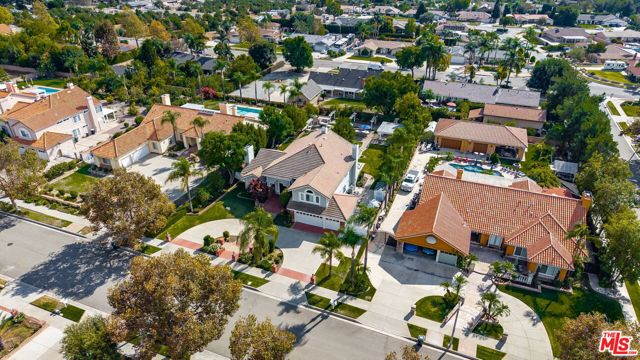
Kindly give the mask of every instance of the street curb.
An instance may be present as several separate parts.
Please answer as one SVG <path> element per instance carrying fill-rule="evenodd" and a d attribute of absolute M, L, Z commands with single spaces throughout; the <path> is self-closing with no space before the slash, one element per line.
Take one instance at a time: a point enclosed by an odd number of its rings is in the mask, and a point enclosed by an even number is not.
<path fill-rule="evenodd" d="M 73 236 L 77 236 L 86 239 L 90 239 L 84 235 L 66 230 L 63 228 L 56 227 L 52 225 L 41 222 L 24 217 L 19 215 L 13 214 L 3 211 L 0 210 L 0 214 L 4 214 L 4 215 L 16 218 L 32 223 L 46 227 L 50 229 L 60 231 L 68 234 Z"/>

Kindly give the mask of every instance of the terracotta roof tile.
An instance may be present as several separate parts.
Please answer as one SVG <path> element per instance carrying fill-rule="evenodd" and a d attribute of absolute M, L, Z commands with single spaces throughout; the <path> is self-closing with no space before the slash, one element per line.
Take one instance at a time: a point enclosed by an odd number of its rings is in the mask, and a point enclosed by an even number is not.
<path fill-rule="evenodd" d="M 539 193 L 543 192 L 543 188 L 539 186 L 536 182 L 532 180 L 527 178 L 522 178 L 524 179 L 519 179 L 513 182 L 510 186 L 512 188 L 520 189 Z"/>
<path fill-rule="evenodd" d="M 546 121 L 546 110 L 532 108 L 513 106 L 494 104 L 486 104 L 483 112 L 484 116 L 490 116 L 521 120 L 544 122 Z M 471 118 L 471 112 L 469 116 Z"/>
<path fill-rule="evenodd" d="M 493 144 L 505 146 L 511 146 L 519 148 L 526 148 L 528 145 L 527 133 L 525 129 L 518 128 L 501 125 L 488 124 L 471 121 L 465 121 L 450 119 L 440 119 L 437 124 L 434 132 L 436 136 L 460 140 L 467 140 L 476 142 Z"/>
<path fill-rule="evenodd" d="M 29 147 L 42 150 L 48 150 L 59 144 L 67 141 L 71 139 L 72 135 L 68 134 L 52 132 L 45 132 L 36 140 L 26 140 L 18 138 L 14 138 L 15 141 L 23 145 L 29 146 Z"/>

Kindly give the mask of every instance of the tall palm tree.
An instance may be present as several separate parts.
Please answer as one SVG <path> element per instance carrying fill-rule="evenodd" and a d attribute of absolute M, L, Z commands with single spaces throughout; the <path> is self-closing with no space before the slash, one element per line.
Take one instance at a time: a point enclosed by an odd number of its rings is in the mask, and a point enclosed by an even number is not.
<path fill-rule="evenodd" d="M 565 238 L 568 239 L 572 239 L 577 243 L 572 254 L 574 259 L 578 259 L 582 258 L 582 251 L 585 247 L 587 242 L 591 237 L 591 232 L 587 224 L 583 223 L 577 223 L 571 230 L 566 233 Z"/>
<path fill-rule="evenodd" d="M 172 126 L 174 141 L 177 145 L 178 138 L 177 140 L 177 120 L 182 115 L 178 112 L 168 110 L 163 113 L 161 120 L 161 124 L 169 123 Z"/>
<path fill-rule="evenodd" d="M 480 306 L 482 306 L 487 317 L 497 321 L 497 317 L 504 316 L 508 316 L 510 313 L 509 307 L 505 304 L 501 302 L 497 293 L 488 291 L 483 293 L 480 300 L 476 303 Z"/>
<path fill-rule="evenodd" d="M 529 50 L 523 45 L 519 39 L 515 38 L 506 38 L 502 44 L 501 49 L 505 51 L 505 57 L 502 61 L 503 66 L 507 69 L 506 83 L 509 84 L 512 72 L 518 74 L 527 63 L 530 55 Z"/>
<path fill-rule="evenodd" d="M 241 252 L 245 251 L 249 245 L 253 240 L 253 254 L 254 262 L 259 262 L 268 250 L 270 241 L 276 242 L 278 237 L 278 228 L 273 222 L 273 218 L 267 211 L 262 208 L 256 208 L 255 210 L 245 215 L 242 219 L 243 229 L 239 236 L 239 247 Z"/>
<path fill-rule="evenodd" d="M 459 274 L 453 278 L 453 284 L 450 286 L 453 290 L 453 292 L 456 296 L 458 298 L 462 289 L 468 282 L 468 281 L 463 275 Z"/>
<path fill-rule="evenodd" d="M 205 119 L 199 115 L 192 120 L 191 124 L 195 127 L 201 130 L 202 133 L 204 127 L 211 122 L 210 121 L 209 119 Z"/>
<path fill-rule="evenodd" d="M 286 104 L 286 96 L 288 92 L 288 85 L 284 83 L 279 86 L 279 92 L 284 98 L 283 102 Z"/>
<path fill-rule="evenodd" d="M 219 71 L 221 75 L 221 82 L 222 88 L 223 100 L 226 100 L 225 81 L 225 70 L 228 64 L 228 62 L 222 59 L 218 58 L 216 61 L 214 69 L 217 73 Z"/>
<path fill-rule="evenodd" d="M 268 81 L 267 81 L 262 84 L 263 91 L 264 89 L 267 93 L 268 97 L 268 101 L 270 104 L 270 97 L 271 93 L 274 88 L 274 84 L 272 82 Z"/>
<path fill-rule="evenodd" d="M 340 240 L 342 244 L 351 247 L 351 261 L 350 276 L 350 280 L 352 287 L 354 284 L 355 262 L 356 261 L 355 256 L 355 247 L 359 245 L 362 241 L 362 236 L 356 233 L 352 227 L 348 226 L 349 227 L 343 228 L 342 232 L 340 236 Z"/>
<path fill-rule="evenodd" d="M 366 270 L 368 259 L 368 243 L 370 236 L 370 232 L 374 222 L 378 213 L 378 209 L 374 207 L 369 207 L 365 205 L 361 204 L 358 207 L 358 212 L 349 219 L 349 222 L 362 226 L 366 226 L 367 230 L 367 235 L 363 242 L 363 246 L 365 246 L 364 261 L 364 267 Z"/>
<path fill-rule="evenodd" d="M 293 99 L 302 94 L 301 90 L 304 85 L 305 84 L 301 83 L 296 77 L 291 85 L 289 89 L 289 95 L 290 99 Z"/>
<path fill-rule="evenodd" d="M 232 77 L 234 81 L 238 84 L 239 88 L 240 95 L 241 101 L 243 100 L 242 89 L 243 84 L 247 79 L 248 77 L 242 73 L 238 72 L 235 72 Z"/>
<path fill-rule="evenodd" d="M 202 171 L 196 168 L 194 163 L 192 163 L 186 158 L 182 157 L 172 164 L 172 170 L 169 174 L 166 183 L 175 180 L 180 180 L 182 190 L 186 190 L 188 197 L 189 202 L 190 210 L 193 214 L 193 205 L 192 201 L 190 185 L 190 181 L 191 177 L 201 175 Z"/>
<path fill-rule="evenodd" d="M 340 250 L 342 244 L 340 240 L 335 233 L 331 232 L 325 232 L 319 240 L 317 245 L 313 248 L 312 253 L 316 254 L 320 254 L 323 259 L 327 259 L 329 264 L 329 278 L 332 274 L 332 261 L 334 257 L 341 258 L 344 256 Z"/>

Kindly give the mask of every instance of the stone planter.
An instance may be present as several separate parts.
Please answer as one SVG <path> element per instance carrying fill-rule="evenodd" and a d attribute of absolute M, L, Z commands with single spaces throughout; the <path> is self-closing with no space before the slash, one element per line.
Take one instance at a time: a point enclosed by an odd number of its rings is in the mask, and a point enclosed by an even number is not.
<path fill-rule="evenodd" d="M 271 272 L 275 273 L 279 271 L 280 265 L 276 264 L 272 264 L 271 268 Z"/>

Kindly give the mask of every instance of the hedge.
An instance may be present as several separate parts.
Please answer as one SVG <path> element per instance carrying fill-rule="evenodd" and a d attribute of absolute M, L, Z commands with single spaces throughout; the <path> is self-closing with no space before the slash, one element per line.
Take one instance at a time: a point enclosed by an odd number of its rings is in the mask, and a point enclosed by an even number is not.
<path fill-rule="evenodd" d="M 66 162 L 57 164 L 53 166 L 44 173 L 44 177 L 49 181 L 58 177 L 62 175 L 66 172 L 75 169 L 79 161 L 77 160 L 73 160 Z"/>

